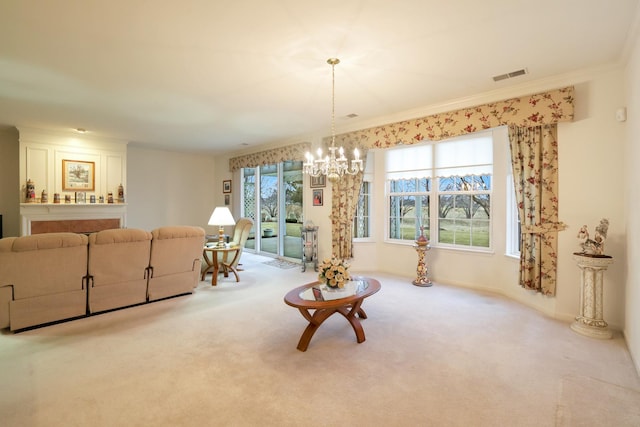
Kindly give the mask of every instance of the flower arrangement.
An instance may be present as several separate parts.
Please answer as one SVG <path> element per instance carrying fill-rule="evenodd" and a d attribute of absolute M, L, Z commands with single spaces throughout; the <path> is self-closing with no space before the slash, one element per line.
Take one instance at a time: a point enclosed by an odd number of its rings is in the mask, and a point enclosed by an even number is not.
<path fill-rule="evenodd" d="M 351 280 L 348 271 L 350 266 L 346 261 L 339 259 L 332 255 L 331 259 L 327 259 L 323 260 L 319 267 L 319 272 L 318 279 L 323 282 L 329 287 L 335 289 L 340 288 L 344 288 L 346 281 Z"/>

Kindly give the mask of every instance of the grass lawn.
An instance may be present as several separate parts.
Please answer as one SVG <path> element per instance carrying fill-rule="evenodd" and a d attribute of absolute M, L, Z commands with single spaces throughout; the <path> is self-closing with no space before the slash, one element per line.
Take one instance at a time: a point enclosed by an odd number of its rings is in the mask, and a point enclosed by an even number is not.
<path fill-rule="evenodd" d="M 440 224 L 439 235 L 439 243 L 454 244 L 464 246 L 472 246 L 481 247 L 489 247 L 490 236 L 488 222 L 487 225 L 475 225 L 470 233 L 470 226 L 468 221 L 460 221 L 442 220 Z M 402 237 L 403 240 L 413 240 L 417 237 L 415 229 L 412 225 L 401 227 Z M 425 230 L 426 237 L 431 240 L 429 230 Z"/>
<path fill-rule="evenodd" d="M 304 225 L 300 223 L 286 223 L 286 235 L 293 237 L 301 237 L 301 227 Z M 274 235 L 278 235 L 279 228 L 277 222 L 261 222 L 261 228 L 263 231 L 267 228 L 274 230 Z"/>

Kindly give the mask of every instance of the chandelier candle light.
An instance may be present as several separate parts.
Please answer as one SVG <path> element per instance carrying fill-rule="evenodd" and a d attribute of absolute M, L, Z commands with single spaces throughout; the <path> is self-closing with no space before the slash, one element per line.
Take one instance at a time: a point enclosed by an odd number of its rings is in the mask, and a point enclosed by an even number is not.
<path fill-rule="evenodd" d="M 336 58 L 331 58 L 326 61 L 332 66 L 332 128 L 331 145 L 329 148 L 329 155 L 322 157 L 322 150 L 318 148 L 318 158 L 314 160 L 314 156 L 308 152 L 305 154 L 306 160 L 303 166 L 303 172 L 316 178 L 321 175 L 326 175 L 329 181 L 334 182 L 344 175 L 354 175 L 363 170 L 363 164 L 359 156 L 358 148 L 354 149 L 354 160 L 351 161 L 351 168 L 349 168 L 349 164 L 342 147 L 337 148 L 335 145 L 335 65 L 339 64 L 340 60 Z M 338 150 L 338 156 L 335 155 Z"/>

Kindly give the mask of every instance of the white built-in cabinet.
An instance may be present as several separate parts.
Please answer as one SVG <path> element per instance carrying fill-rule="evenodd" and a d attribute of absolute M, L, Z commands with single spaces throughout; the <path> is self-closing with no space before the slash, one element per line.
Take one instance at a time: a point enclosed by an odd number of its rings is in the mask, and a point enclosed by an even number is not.
<path fill-rule="evenodd" d="M 48 193 L 50 203 L 52 202 L 54 193 L 59 193 L 64 201 L 64 194 L 73 195 L 74 191 L 64 191 L 62 179 L 63 169 L 63 160 L 71 160 L 87 162 L 92 162 L 95 166 L 95 190 L 86 192 L 87 202 L 92 194 L 98 199 L 101 195 L 106 199 L 109 191 L 117 198 L 119 184 L 123 185 L 126 193 L 126 142 L 94 136 L 90 133 L 79 134 L 73 131 L 66 132 L 25 128 L 18 128 L 19 134 L 20 156 L 20 203 L 25 202 L 27 179 L 34 181 L 36 197 L 40 198 L 43 189 Z"/>

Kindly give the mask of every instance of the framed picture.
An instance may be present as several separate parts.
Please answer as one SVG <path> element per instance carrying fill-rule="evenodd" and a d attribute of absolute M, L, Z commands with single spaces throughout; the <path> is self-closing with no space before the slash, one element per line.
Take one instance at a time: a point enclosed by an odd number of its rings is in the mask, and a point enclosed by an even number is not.
<path fill-rule="evenodd" d="M 95 162 L 69 160 L 62 160 L 62 191 L 95 191 Z"/>
<path fill-rule="evenodd" d="M 321 175 L 317 177 L 311 177 L 310 180 L 310 187 L 313 188 L 322 188 L 326 186 L 326 177 L 325 175 Z"/>
<path fill-rule="evenodd" d="M 230 204 L 230 194 L 225 194 L 224 197 L 224 202 L 225 206 L 231 205 Z"/>
<path fill-rule="evenodd" d="M 317 190 L 313 190 L 312 197 L 313 195 L 313 206 L 323 206 L 323 190 L 319 189 L 315 189 Z"/>
<path fill-rule="evenodd" d="M 230 180 L 224 180 L 223 183 L 223 193 L 231 193 L 231 185 L 232 181 Z"/>

